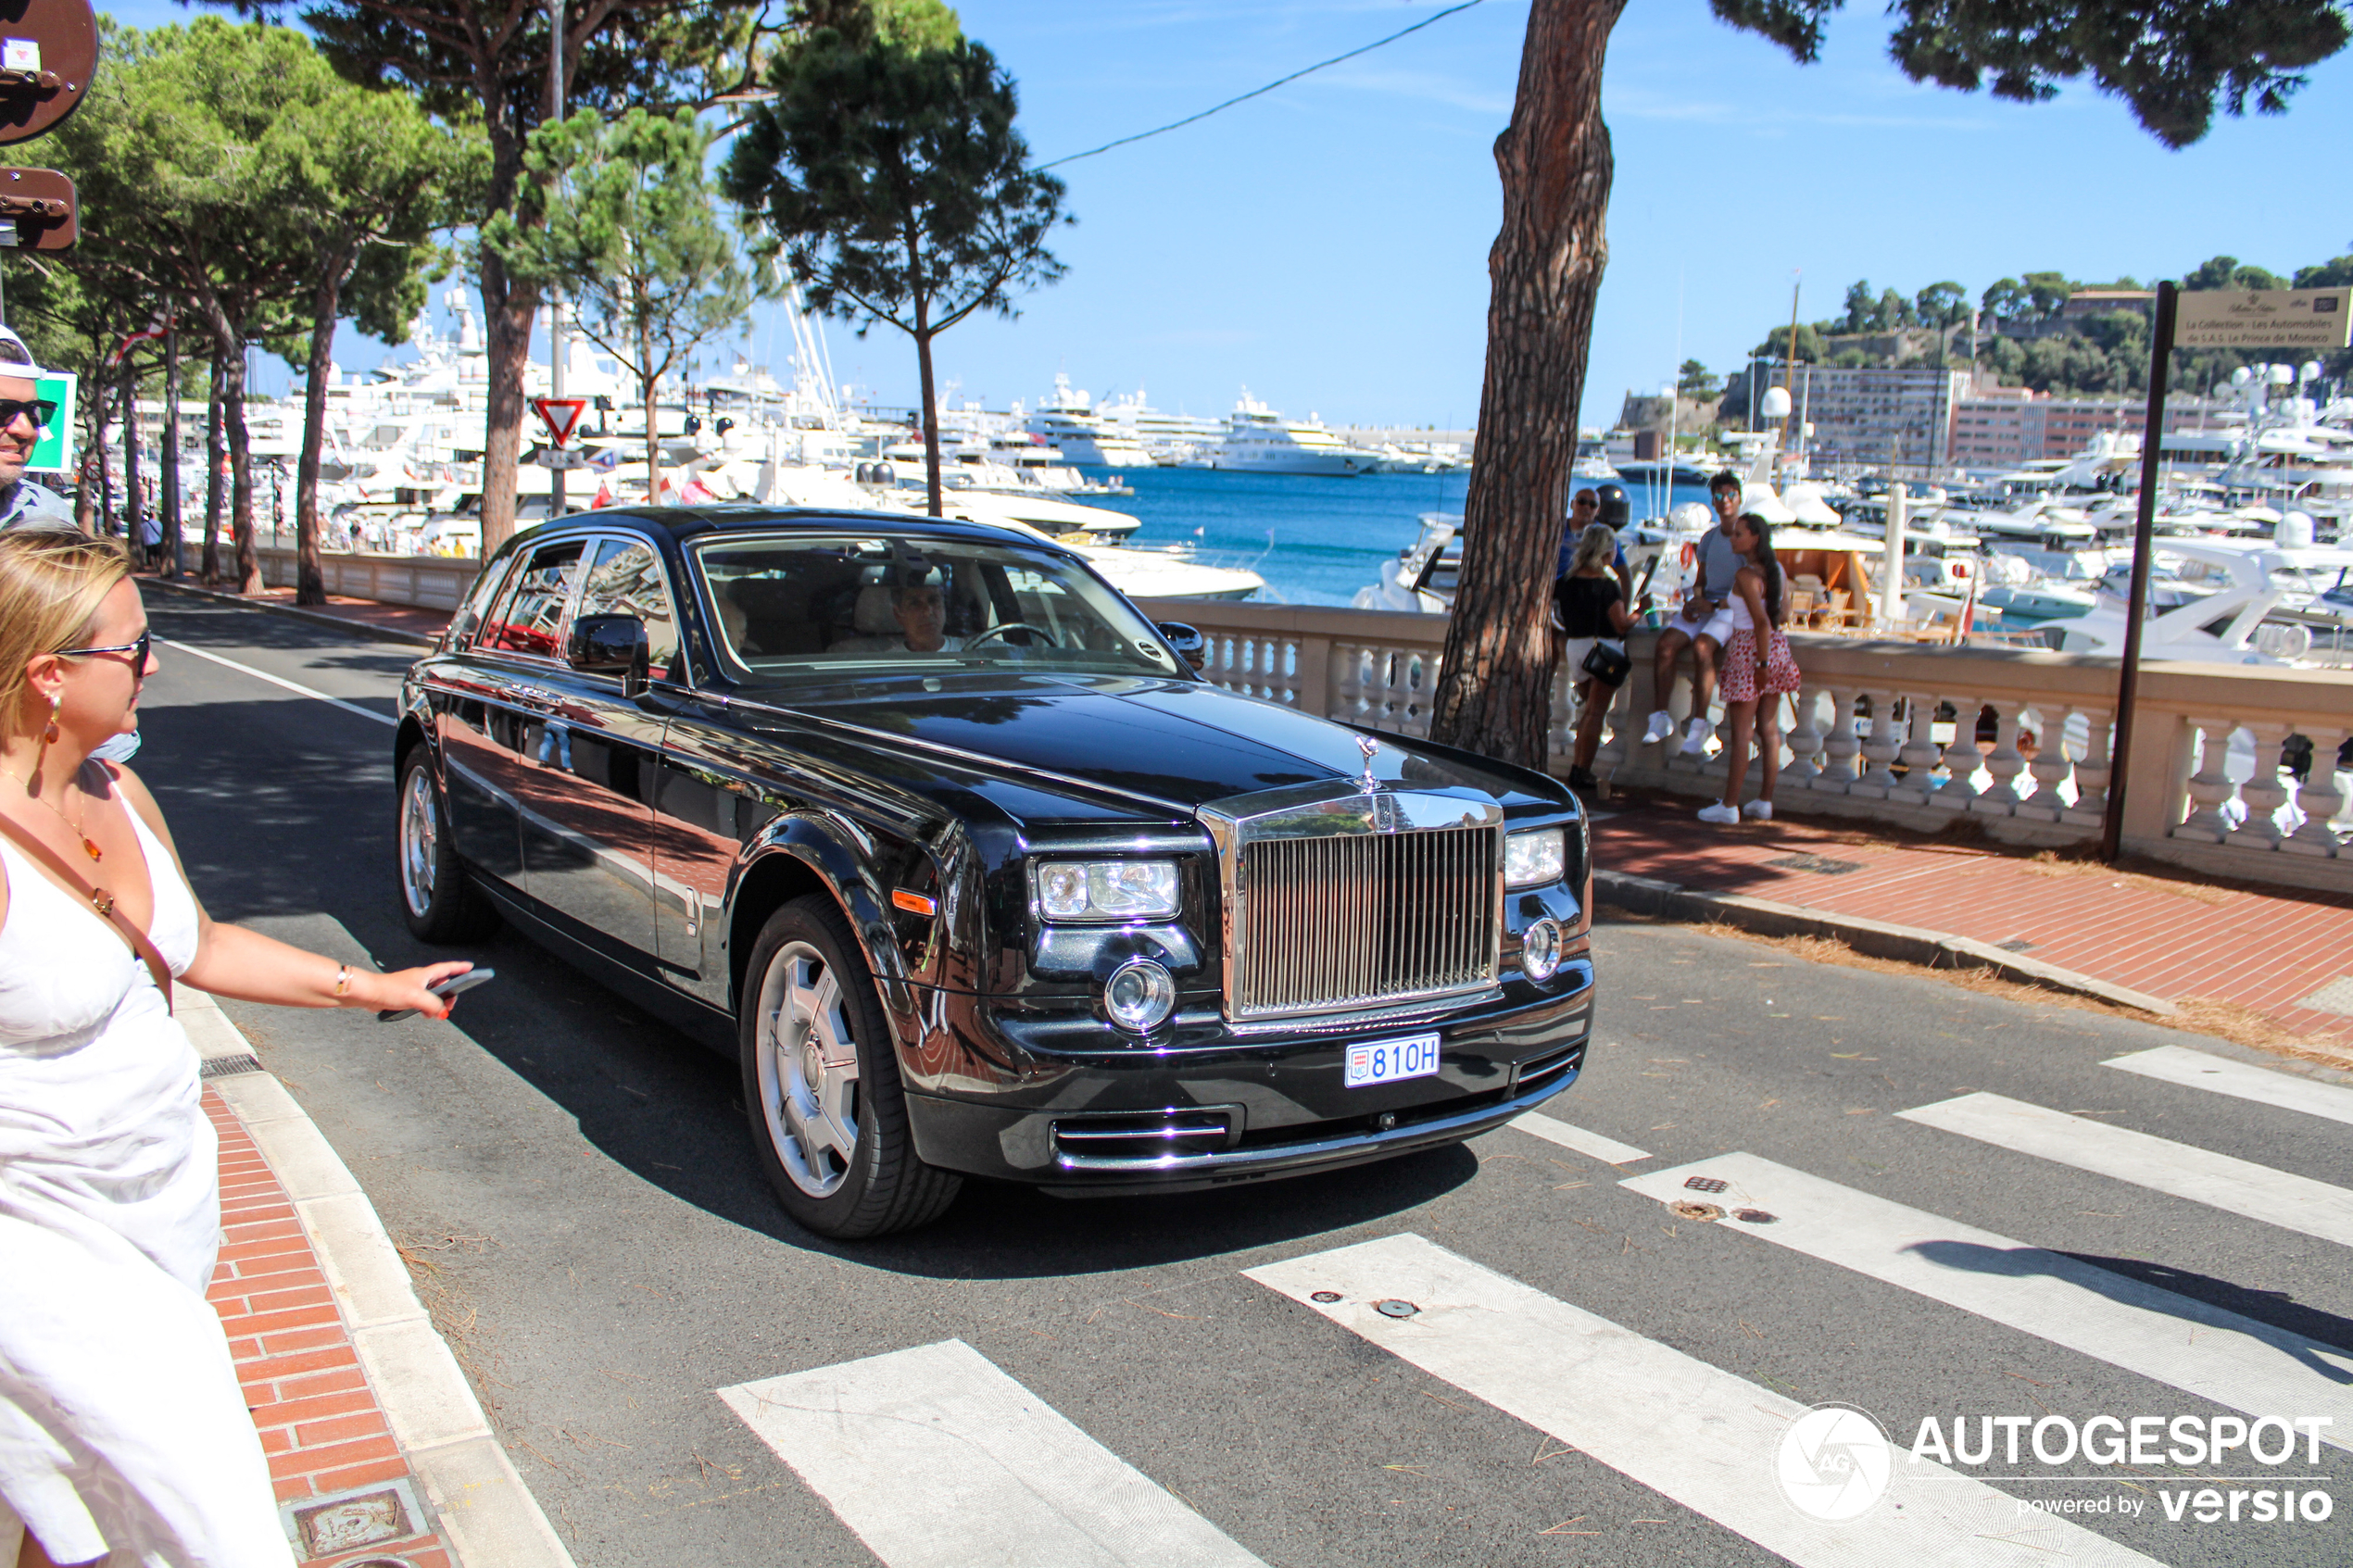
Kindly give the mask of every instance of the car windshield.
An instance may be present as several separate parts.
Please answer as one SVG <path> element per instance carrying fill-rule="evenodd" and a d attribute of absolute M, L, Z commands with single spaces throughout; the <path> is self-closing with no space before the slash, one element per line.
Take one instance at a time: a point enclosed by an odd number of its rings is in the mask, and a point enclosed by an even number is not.
<path fill-rule="evenodd" d="M 1181 668 L 1151 626 L 1126 602 L 1068 556 L 1011 545 L 870 533 L 792 533 L 714 538 L 692 552 L 713 623 L 730 660 L 755 678 L 837 677 L 860 669 L 966 670 L 981 666 L 1155 676 L 1176 676 Z"/>

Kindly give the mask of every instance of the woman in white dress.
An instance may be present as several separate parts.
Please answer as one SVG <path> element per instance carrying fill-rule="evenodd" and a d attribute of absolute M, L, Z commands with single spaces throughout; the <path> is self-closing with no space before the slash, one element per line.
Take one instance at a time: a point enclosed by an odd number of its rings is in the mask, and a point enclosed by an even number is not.
<path fill-rule="evenodd" d="M 0 535 L 0 1566 L 107 1563 L 113 1568 L 285 1568 L 293 1560 L 221 1326 L 205 1297 L 220 1236 L 216 1137 L 199 1105 L 198 1060 L 138 942 L 183 983 L 215 994 L 281 1005 L 448 1010 L 425 986 L 471 967 L 450 962 L 388 974 L 356 970 L 207 916 L 190 890 L 157 802 L 131 771 L 89 755 L 111 737 L 134 730 L 141 681 L 155 670 L 141 598 L 119 547 L 69 532 L 31 528 Z"/>

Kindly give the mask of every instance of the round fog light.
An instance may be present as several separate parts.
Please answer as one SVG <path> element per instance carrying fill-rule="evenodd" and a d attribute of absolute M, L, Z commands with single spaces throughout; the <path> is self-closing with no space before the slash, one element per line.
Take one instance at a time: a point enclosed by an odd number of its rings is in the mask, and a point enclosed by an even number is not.
<path fill-rule="evenodd" d="M 1563 946 L 1561 929 L 1554 921 L 1546 918 L 1538 920 L 1527 929 L 1522 937 L 1521 967 L 1528 977 L 1538 982 L 1549 981 L 1560 965 Z"/>
<path fill-rule="evenodd" d="M 1160 963 L 1138 958 L 1114 971 L 1104 988 L 1105 1010 L 1113 1022 L 1129 1032 L 1145 1033 L 1165 1021 L 1175 1007 L 1176 988 L 1170 973 Z"/>

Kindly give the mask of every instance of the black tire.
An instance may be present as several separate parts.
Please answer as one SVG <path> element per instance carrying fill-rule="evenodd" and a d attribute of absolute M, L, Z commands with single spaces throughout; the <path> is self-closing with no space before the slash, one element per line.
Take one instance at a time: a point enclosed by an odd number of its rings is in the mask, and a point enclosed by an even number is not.
<path fill-rule="evenodd" d="M 497 929 L 498 914 L 465 870 L 458 856 L 424 747 L 411 749 L 403 765 L 396 806 L 396 871 L 404 916 L 412 934 L 422 941 L 440 945 L 478 941 Z"/>
<path fill-rule="evenodd" d="M 745 1105 L 758 1162 L 787 1213 L 803 1228 L 845 1240 L 873 1237 L 926 1223 L 949 1208 L 961 1187 L 961 1176 L 925 1164 L 916 1157 L 893 1044 L 870 970 L 844 916 L 828 897 L 810 895 L 782 906 L 764 924 L 750 954 L 737 1021 Z"/>

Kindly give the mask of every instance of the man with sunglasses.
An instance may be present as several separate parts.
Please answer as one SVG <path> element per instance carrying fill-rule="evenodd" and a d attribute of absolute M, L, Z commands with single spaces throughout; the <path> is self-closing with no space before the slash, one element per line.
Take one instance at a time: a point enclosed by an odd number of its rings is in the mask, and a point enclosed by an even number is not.
<path fill-rule="evenodd" d="M 75 527 L 74 507 L 57 493 L 23 477 L 33 448 L 58 413 L 56 402 L 40 398 L 36 379 L 46 373 L 35 364 L 20 337 L 11 330 L 0 326 L 0 530 L 26 525 Z"/>

